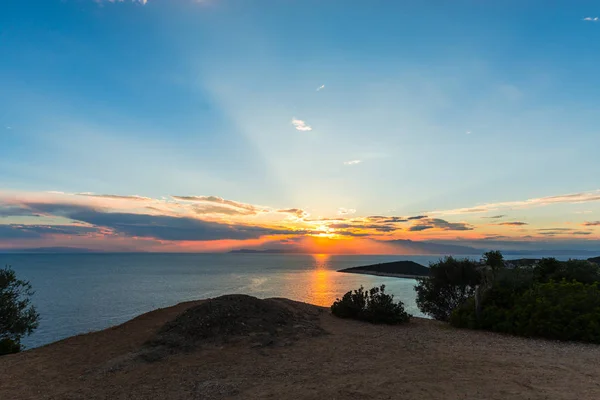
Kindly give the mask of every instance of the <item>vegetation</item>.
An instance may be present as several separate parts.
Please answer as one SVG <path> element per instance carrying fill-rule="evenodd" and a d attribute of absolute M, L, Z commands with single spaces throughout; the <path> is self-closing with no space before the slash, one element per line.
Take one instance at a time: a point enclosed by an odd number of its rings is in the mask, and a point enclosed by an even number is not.
<path fill-rule="evenodd" d="M 464 328 L 489 330 L 524 336 L 600 343 L 600 265 L 581 260 L 571 260 L 564 262 L 551 258 L 543 259 L 533 266 L 508 269 L 500 266 L 500 259 L 495 252 L 486 254 L 476 270 L 480 277 L 476 290 L 462 302 L 453 302 L 454 308 L 449 319 L 452 325 Z M 440 273 L 434 282 L 426 282 L 417 286 L 418 304 L 423 312 L 430 311 L 434 306 L 445 311 L 450 307 L 448 302 L 422 289 L 449 284 L 453 282 Z M 463 293 L 466 282 L 471 278 L 465 278 L 464 281 L 454 281 L 454 288 L 445 291 Z M 426 303 L 427 307 L 422 306 L 424 300 L 419 301 L 419 290 L 428 294 L 432 304 Z M 437 264 L 453 270 L 461 270 L 455 263 L 447 263 L 447 259 Z"/>
<path fill-rule="evenodd" d="M 461 305 L 469 298 L 474 296 L 476 286 L 480 284 L 482 276 L 478 268 L 478 263 L 468 259 L 456 259 L 452 257 L 448 257 L 438 262 L 430 265 L 430 277 L 417 279 L 417 284 L 415 288 L 417 295 L 416 301 L 419 308 L 423 313 L 441 321 L 448 321 L 453 310 Z"/>
<path fill-rule="evenodd" d="M 411 316 L 405 310 L 402 301 L 395 303 L 392 295 L 385 293 L 385 284 L 380 287 L 375 287 L 366 292 L 362 286 L 359 289 L 347 292 L 341 299 L 338 298 L 331 307 L 332 314 L 341 318 L 348 318 L 360 320 L 378 324 L 398 324 L 408 322 Z"/>
<path fill-rule="evenodd" d="M 0 355 L 8 354 L 17 352 L 21 350 L 21 338 L 32 333 L 38 326 L 39 315 L 30 303 L 30 297 L 33 293 L 32 288 L 29 282 L 17 279 L 15 272 L 8 266 L 0 270 Z"/>

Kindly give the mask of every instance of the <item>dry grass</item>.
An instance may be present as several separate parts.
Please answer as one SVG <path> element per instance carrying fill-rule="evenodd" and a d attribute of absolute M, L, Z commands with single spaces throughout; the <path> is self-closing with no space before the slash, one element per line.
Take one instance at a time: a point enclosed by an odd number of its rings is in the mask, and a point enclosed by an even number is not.
<path fill-rule="evenodd" d="M 156 335 L 160 328 L 196 302 L 151 312 L 120 326 L 99 332 L 72 338 L 34 350 L 0 359 L 0 399 L 349 399 L 546 399 L 600 399 L 600 346 L 558 343 L 503 336 L 491 333 L 457 330 L 433 321 L 417 319 L 405 326 L 378 326 L 335 318 L 326 312 L 320 314 L 320 324 L 330 335 L 303 338 L 288 346 L 253 347 L 246 342 L 207 345 L 189 353 L 176 354 L 154 363 L 147 363 L 137 357 L 145 342 Z"/>

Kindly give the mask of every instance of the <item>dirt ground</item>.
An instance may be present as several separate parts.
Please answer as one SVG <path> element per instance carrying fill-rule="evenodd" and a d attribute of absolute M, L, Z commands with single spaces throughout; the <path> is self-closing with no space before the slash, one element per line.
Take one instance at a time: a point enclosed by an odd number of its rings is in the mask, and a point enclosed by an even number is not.
<path fill-rule="evenodd" d="M 197 302 L 191 302 L 151 312 L 119 326 L 98 332 L 71 338 L 37 349 L 0 358 L 0 400 L 36 399 L 270 399 L 478 399 L 600 399 L 600 346 L 559 343 L 510 337 L 484 332 L 457 330 L 435 321 L 414 319 L 406 326 L 378 326 L 334 318 L 325 309 L 320 314 L 320 325 L 330 334 L 303 338 L 289 345 L 256 347 L 245 342 L 207 346 L 188 353 L 176 354 L 155 362 L 144 361 L 138 356 L 143 343 L 155 335 L 160 327 Z"/>

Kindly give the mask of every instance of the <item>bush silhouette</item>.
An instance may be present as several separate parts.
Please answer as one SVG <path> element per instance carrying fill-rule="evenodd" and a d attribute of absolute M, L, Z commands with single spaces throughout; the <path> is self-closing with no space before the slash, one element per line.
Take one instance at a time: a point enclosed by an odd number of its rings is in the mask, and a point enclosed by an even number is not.
<path fill-rule="evenodd" d="M 347 292 L 341 299 L 338 298 L 331 307 L 332 314 L 341 318 L 348 318 L 360 320 L 378 324 L 398 324 L 408 322 L 411 316 L 405 311 L 403 303 L 399 301 L 395 303 L 392 295 L 385 293 L 385 284 L 380 287 L 375 287 L 366 292 L 362 286 L 359 289 Z"/>
<path fill-rule="evenodd" d="M 485 294 L 481 316 L 477 318 L 475 314 L 474 301 L 470 299 L 453 312 L 450 323 L 458 328 L 483 329 L 529 337 L 540 337 L 558 340 L 600 343 L 600 288 L 598 283 L 586 284 L 580 282 L 563 280 L 559 282 L 551 281 L 544 283 L 536 283 L 527 290 L 512 290 L 507 286 L 493 288 Z"/>
<path fill-rule="evenodd" d="M 15 272 L 8 266 L 0 270 L 0 355 L 14 353 L 21 350 L 21 346 L 20 341 L 23 336 L 31 334 L 37 327 L 39 316 L 35 309 L 30 303 L 30 297 L 33 293 L 32 288 L 29 282 L 17 279 Z"/>
<path fill-rule="evenodd" d="M 476 286 L 481 282 L 481 274 L 478 269 L 478 264 L 474 261 L 467 259 L 456 259 L 452 257 L 448 257 L 438 262 L 430 265 L 430 277 L 417 279 L 417 284 L 415 288 L 417 295 L 416 301 L 419 308 L 422 312 L 438 320 L 447 321 L 454 309 L 462 305 L 466 300 L 474 295 Z"/>

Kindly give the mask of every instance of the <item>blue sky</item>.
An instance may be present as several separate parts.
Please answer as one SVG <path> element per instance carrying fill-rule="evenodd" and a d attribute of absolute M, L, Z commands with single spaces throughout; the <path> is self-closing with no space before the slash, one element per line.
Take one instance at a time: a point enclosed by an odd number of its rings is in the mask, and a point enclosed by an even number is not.
<path fill-rule="evenodd" d="M 303 209 L 314 218 L 344 215 L 343 208 L 356 217 L 379 215 L 411 216 L 442 211 L 447 221 L 477 226 L 485 215 L 452 212 L 482 205 L 510 203 L 508 216 L 538 229 L 579 226 L 588 229 L 585 240 L 600 239 L 599 230 L 583 224 L 599 220 L 600 206 L 594 195 L 600 187 L 599 73 L 600 39 L 600 5 L 596 2 L 485 2 L 465 1 L 450 2 L 271 0 L 136 1 L 48 0 L 10 2 L 0 7 L 0 189 L 21 199 L 50 191 L 143 196 L 157 200 L 177 196 L 210 196 L 277 209 Z M 515 202 L 559 196 L 584 194 L 585 201 L 561 201 L 548 207 L 544 201 L 514 206 Z M 535 236 L 534 232 L 500 232 L 513 238 Z M 21 223 L 17 216 L 7 216 L 5 224 Z M 489 227 L 481 226 L 479 235 L 493 235 Z M 581 240 L 561 235 L 562 240 Z"/>

